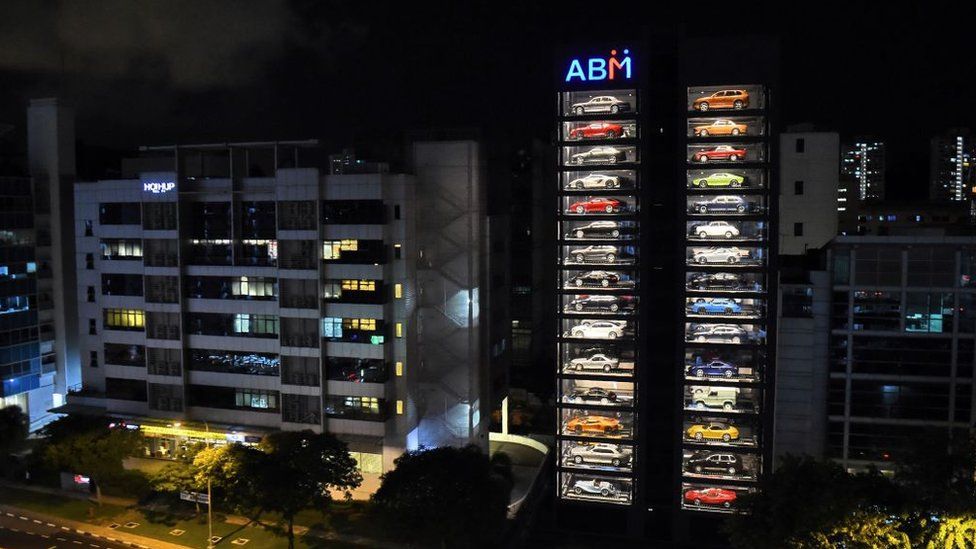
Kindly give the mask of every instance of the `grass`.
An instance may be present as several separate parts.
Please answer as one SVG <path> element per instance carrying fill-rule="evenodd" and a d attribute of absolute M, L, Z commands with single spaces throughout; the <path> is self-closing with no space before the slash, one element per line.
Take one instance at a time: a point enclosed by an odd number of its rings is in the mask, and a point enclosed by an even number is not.
<path fill-rule="evenodd" d="M 123 524 L 134 521 L 140 525 L 131 529 L 119 528 L 123 532 L 192 547 L 205 547 L 208 535 L 206 507 L 201 505 L 201 515 L 195 516 L 193 504 L 178 504 L 161 511 L 105 504 L 98 506 L 83 500 L 12 488 L 0 490 L 0 502 L 32 511 L 99 526 L 107 526 L 112 523 Z M 240 537 L 250 540 L 244 547 L 248 549 L 272 549 L 286 546 L 286 537 L 275 534 L 272 530 L 256 523 L 246 525 L 227 523 L 223 514 L 216 513 L 214 517 L 213 534 L 224 537 L 217 547 L 236 547 L 229 542 Z M 363 549 L 362 545 L 311 537 L 307 539 L 296 537 L 296 547 L 309 549 L 314 548 Z M 299 515 L 295 524 L 327 526 L 330 521 L 320 511 L 308 510 Z M 186 530 L 181 536 L 173 536 L 168 533 L 175 529 Z M 271 519 L 262 520 L 262 524 L 272 526 Z"/>

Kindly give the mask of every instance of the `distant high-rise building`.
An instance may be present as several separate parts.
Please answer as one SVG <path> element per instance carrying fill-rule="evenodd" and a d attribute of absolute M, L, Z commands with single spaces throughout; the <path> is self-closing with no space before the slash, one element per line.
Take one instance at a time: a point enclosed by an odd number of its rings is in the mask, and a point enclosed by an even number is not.
<path fill-rule="evenodd" d="M 843 212 L 849 210 L 856 201 L 864 201 L 883 200 L 885 196 L 884 186 L 885 182 L 885 144 L 877 139 L 858 138 L 842 144 L 840 174 L 840 186 L 838 190 L 838 211 Z"/>
<path fill-rule="evenodd" d="M 972 195 L 970 189 L 974 183 L 973 160 L 976 155 L 976 142 L 968 130 L 954 129 L 943 135 L 934 137 L 930 141 L 930 199 L 934 201 L 962 201 L 970 199 Z"/>

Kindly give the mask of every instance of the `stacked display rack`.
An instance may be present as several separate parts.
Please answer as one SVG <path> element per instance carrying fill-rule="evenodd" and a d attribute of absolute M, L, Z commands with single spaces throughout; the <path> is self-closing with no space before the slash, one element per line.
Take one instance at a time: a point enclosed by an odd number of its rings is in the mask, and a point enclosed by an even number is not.
<path fill-rule="evenodd" d="M 624 505 L 633 503 L 637 430 L 637 375 L 641 363 L 637 344 L 639 307 L 639 192 L 641 183 L 639 103 L 637 89 L 580 90 L 558 93 L 557 243 L 558 251 L 557 415 L 558 489 L 562 499 Z"/>
<path fill-rule="evenodd" d="M 679 362 L 683 381 L 680 508 L 716 512 L 734 512 L 742 495 L 753 490 L 763 471 L 763 407 L 770 352 L 766 338 L 772 312 L 768 304 L 771 280 L 769 250 L 771 204 L 765 88 L 759 85 L 697 86 L 688 89 L 687 104 L 685 207 L 686 211 L 683 352 Z"/>

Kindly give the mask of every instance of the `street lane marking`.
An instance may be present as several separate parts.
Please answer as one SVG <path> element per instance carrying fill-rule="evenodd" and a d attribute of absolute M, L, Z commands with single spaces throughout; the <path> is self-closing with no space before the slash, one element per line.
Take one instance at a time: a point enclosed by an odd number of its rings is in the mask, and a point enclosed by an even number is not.
<path fill-rule="evenodd" d="M 18 518 L 25 521 L 29 520 L 28 517 L 23 516 L 19 516 Z"/>
<path fill-rule="evenodd" d="M 51 537 L 48 535 L 44 534 L 40 534 L 42 538 L 48 539 Z"/>
<path fill-rule="evenodd" d="M 50 522 L 46 523 L 47 526 L 52 527 L 56 527 L 56 525 L 52 523 L 48 523 Z"/>
<path fill-rule="evenodd" d="M 39 520 L 33 519 L 33 522 L 37 524 L 41 524 L 42 522 Z"/>
<path fill-rule="evenodd" d="M 65 526 L 61 526 L 61 529 L 66 531 L 70 531 L 70 528 L 69 528 Z"/>

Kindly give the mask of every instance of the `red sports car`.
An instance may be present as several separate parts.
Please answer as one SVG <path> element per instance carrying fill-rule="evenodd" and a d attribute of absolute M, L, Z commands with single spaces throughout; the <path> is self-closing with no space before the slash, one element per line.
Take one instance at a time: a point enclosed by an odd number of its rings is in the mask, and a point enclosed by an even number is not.
<path fill-rule="evenodd" d="M 724 160 L 734 162 L 743 159 L 746 154 L 745 149 L 726 145 L 722 145 L 706 149 L 702 149 L 694 153 L 693 160 L 702 163 L 712 160 Z"/>
<path fill-rule="evenodd" d="M 567 209 L 568 213 L 584 214 L 587 213 L 612 213 L 619 212 L 623 204 L 621 201 L 610 198 L 594 197 L 584 201 L 576 202 L 570 205 Z"/>
<path fill-rule="evenodd" d="M 570 139 L 597 138 L 606 138 L 610 139 L 622 137 L 624 133 L 623 127 L 618 124 L 603 122 L 595 122 L 587 125 L 578 126 L 572 129 L 569 134 Z"/>
<path fill-rule="evenodd" d="M 736 493 L 730 490 L 718 488 L 706 488 L 704 489 L 694 489 L 686 491 L 684 495 L 684 499 L 686 503 L 691 503 L 697 506 L 704 504 L 709 505 L 720 505 L 726 508 L 730 507 L 737 497 Z"/>

